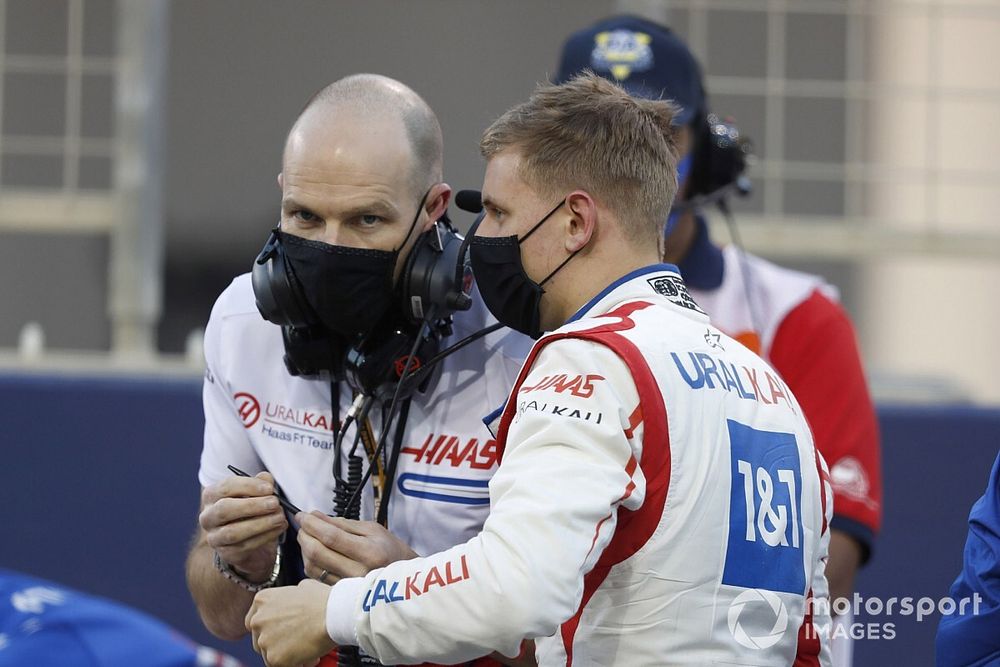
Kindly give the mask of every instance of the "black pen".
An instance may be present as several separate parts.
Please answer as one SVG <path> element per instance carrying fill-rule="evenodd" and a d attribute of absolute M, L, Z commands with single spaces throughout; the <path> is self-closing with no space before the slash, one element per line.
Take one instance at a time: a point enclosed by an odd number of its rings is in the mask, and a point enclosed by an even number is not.
<path fill-rule="evenodd" d="M 297 513 L 302 512 L 284 496 L 284 494 L 276 484 L 274 486 L 275 490 L 274 494 L 277 498 L 280 505 L 294 517 Z M 252 477 L 247 473 L 232 465 L 226 466 L 236 475 L 244 477 Z"/>

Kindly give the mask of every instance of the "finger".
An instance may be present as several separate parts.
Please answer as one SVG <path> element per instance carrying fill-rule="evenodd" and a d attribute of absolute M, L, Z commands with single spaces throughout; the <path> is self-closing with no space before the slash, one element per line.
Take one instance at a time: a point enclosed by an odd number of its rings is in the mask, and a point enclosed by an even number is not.
<path fill-rule="evenodd" d="M 300 532 L 306 532 L 324 544 L 327 548 L 354 558 L 364 551 L 366 541 L 364 536 L 346 530 L 342 522 L 330 521 L 331 517 L 321 517 L 312 513 L 302 516 L 300 523 Z"/>
<path fill-rule="evenodd" d="M 254 628 L 254 619 L 258 603 L 256 597 L 255 597 L 244 619 L 244 624 L 247 631 L 251 633 L 253 649 L 259 653 L 257 633 Z"/>
<path fill-rule="evenodd" d="M 258 547 L 274 540 L 287 529 L 287 523 L 282 514 L 276 516 L 260 518 L 229 524 L 206 531 L 206 540 L 209 545 L 216 549 L 234 548 L 249 549 Z"/>
<path fill-rule="evenodd" d="M 326 545 L 304 531 L 299 531 L 298 539 L 304 562 L 307 568 L 307 572 L 311 578 L 318 579 L 324 569 L 330 574 L 325 583 L 334 583 L 334 579 L 338 580 L 344 577 L 364 576 L 369 571 L 365 565 L 349 557 L 329 549 Z"/>
<path fill-rule="evenodd" d="M 203 529 L 210 530 L 215 527 L 255 517 L 261 517 L 271 515 L 283 515 L 277 497 L 273 496 L 242 498 L 234 498 L 230 497 L 222 498 L 209 505 L 206 505 L 199 516 L 199 521 Z"/>
<path fill-rule="evenodd" d="M 325 585 L 332 586 L 339 582 L 343 578 L 325 569 L 319 569 L 308 565 L 305 569 L 306 574 L 309 578 L 308 580 L 319 582 Z"/>
<path fill-rule="evenodd" d="M 205 533 L 223 544 L 234 544 L 279 527 L 287 527 L 287 521 L 283 512 L 278 509 L 266 514 L 239 517 L 230 521 L 225 521 L 219 513 L 214 513 L 206 509 L 200 522 Z"/>
<path fill-rule="evenodd" d="M 313 511 L 307 514 L 323 522 L 333 526 L 349 534 L 360 536 L 366 536 L 370 534 L 371 530 L 367 524 L 373 524 L 380 527 L 378 523 L 367 521 L 363 521 L 348 519 L 341 517 L 332 517 L 314 509 Z"/>
<path fill-rule="evenodd" d="M 332 586 L 340 581 L 342 578 L 325 569 L 321 569 L 311 566 L 305 566 L 304 570 L 306 574 L 306 576 L 313 580 Z"/>
<path fill-rule="evenodd" d="M 273 480 L 268 473 L 268 478 L 232 476 L 227 478 L 216 484 L 205 487 L 202 498 L 210 502 L 226 497 L 256 497 L 273 495 L 274 491 Z"/>

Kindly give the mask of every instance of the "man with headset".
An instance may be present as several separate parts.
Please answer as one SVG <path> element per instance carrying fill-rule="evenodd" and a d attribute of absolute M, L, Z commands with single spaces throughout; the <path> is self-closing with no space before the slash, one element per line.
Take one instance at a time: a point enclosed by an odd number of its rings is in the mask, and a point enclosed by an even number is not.
<path fill-rule="evenodd" d="M 442 139 L 436 116 L 418 95 L 398 81 L 375 75 L 354 75 L 327 86 L 312 98 L 288 134 L 278 181 L 282 193 L 280 221 L 249 275 L 239 276 L 219 297 L 206 328 L 205 435 L 199 477 L 203 489 L 198 530 L 186 565 L 189 588 L 208 629 L 222 638 L 236 639 L 247 633 L 243 620 L 257 591 L 308 577 L 330 583 L 400 559 L 442 550 L 478 534 L 489 510 L 487 484 L 497 464 L 497 447 L 479 418 L 505 397 L 531 341 L 498 326 L 471 291 L 456 236 L 445 216 L 452 189 L 442 181 Z M 461 338 L 468 344 L 441 359 L 440 348 Z"/>
<path fill-rule="evenodd" d="M 523 650 L 522 638 L 535 638 L 539 665 L 733 665 L 828 664 L 825 642 L 816 628 L 830 622 L 821 605 L 811 614 L 809 598 L 824 598 L 830 498 L 823 465 L 795 398 L 765 361 L 715 328 L 689 295 L 675 266 L 660 263 L 662 227 L 676 190 L 677 147 L 670 103 L 633 98 L 603 78 L 588 73 L 559 86 L 544 85 L 488 127 L 479 145 L 487 163 L 482 195 L 485 215 L 470 244 L 471 261 L 484 301 L 500 322 L 537 339 L 502 409 L 488 416 L 503 457 L 490 484 L 491 513 L 480 534 L 464 543 L 425 558 L 395 562 L 362 578 L 345 578 L 330 587 L 314 581 L 259 593 L 247 618 L 256 646 L 271 667 L 306 664 L 333 645 L 358 645 L 384 661 L 409 663 L 428 659 L 452 665 L 490 649 L 511 657 Z"/>
<path fill-rule="evenodd" d="M 617 83 L 633 95 L 653 99 L 670 99 L 680 106 L 682 158 L 678 168 L 681 184 L 677 201 L 667 222 L 665 261 L 677 264 L 696 302 L 710 315 L 713 324 L 771 362 L 802 405 L 819 449 L 829 464 L 835 496 L 829 564 L 826 570 L 832 598 L 851 598 L 856 570 L 869 558 L 881 518 L 880 446 L 877 423 L 850 319 L 836 300 L 836 289 L 820 277 L 790 270 L 749 254 L 735 244 L 721 248 L 712 242 L 700 207 L 720 201 L 737 189 L 745 164 L 733 128 L 710 119 L 699 65 L 686 45 L 670 29 L 637 16 L 612 17 L 572 34 L 564 44 L 556 82 L 566 81 L 586 68 Z M 840 665 L 849 664 L 849 651 L 840 648 L 840 641 L 834 643 L 834 656 Z"/>

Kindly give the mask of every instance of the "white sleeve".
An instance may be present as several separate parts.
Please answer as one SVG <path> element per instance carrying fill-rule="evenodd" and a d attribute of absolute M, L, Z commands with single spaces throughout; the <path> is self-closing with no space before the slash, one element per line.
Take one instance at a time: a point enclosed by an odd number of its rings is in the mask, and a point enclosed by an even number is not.
<path fill-rule="evenodd" d="M 639 398 L 625 364 L 604 345 L 569 338 L 548 344 L 538 356 L 516 397 L 517 411 L 509 430 L 502 462 L 490 483 L 491 512 L 480 534 L 466 543 L 430 556 L 392 564 L 361 579 L 344 579 L 332 588 L 327 607 L 327 628 L 333 640 L 344 645 L 355 643 L 385 664 L 431 661 L 447 664 L 469 660 L 496 650 L 507 656 L 517 656 L 522 638 L 549 636 L 575 614 L 582 600 L 584 575 L 591 570 L 615 531 L 617 509 L 626 495 L 629 509 L 640 506 L 646 489 L 641 473 L 629 474 L 634 453 L 624 431 Z"/>
<path fill-rule="evenodd" d="M 228 295 L 225 291 L 215 304 L 206 328 L 204 342 L 206 370 L 203 386 L 203 406 L 205 421 L 203 448 L 200 461 L 199 480 L 203 488 L 233 475 L 227 466 L 231 464 L 252 475 L 265 469 L 263 464 L 256 454 L 241 420 L 227 373 L 228 369 L 223 356 L 225 331 L 227 319 L 219 314 Z"/>

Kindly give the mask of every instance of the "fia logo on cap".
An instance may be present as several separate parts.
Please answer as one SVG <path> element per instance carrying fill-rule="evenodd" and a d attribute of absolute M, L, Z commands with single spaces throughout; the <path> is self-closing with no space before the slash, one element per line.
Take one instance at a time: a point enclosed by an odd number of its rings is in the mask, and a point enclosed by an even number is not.
<path fill-rule="evenodd" d="M 591 55 L 591 65 L 595 71 L 609 71 L 618 82 L 628 78 L 633 71 L 646 71 L 653 65 L 653 54 L 650 46 L 651 38 L 648 34 L 626 30 L 615 30 L 598 33 L 595 37 L 595 45 Z"/>

